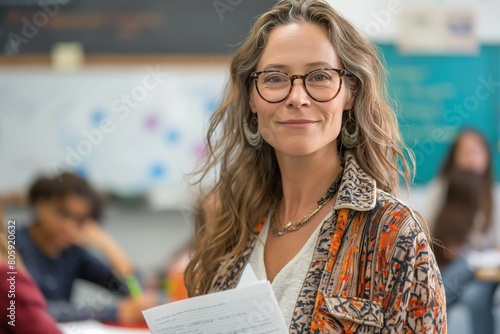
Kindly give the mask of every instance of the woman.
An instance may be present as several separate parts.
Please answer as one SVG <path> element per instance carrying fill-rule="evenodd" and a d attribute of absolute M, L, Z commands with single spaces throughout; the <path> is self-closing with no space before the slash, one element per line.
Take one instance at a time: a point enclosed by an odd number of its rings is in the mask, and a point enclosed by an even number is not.
<path fill-rule="evenodd" d="M 284 0 L 258 18 L 249 35 L 234 56 L 230 67 L 231 77 L 222 104 L 212 117 L 208 133 L 208 159 L 201 169 L 201 181 L 214 170 L 217 180 L 206 196 L 196 223 L 197 231 L 186 275 L 186 283 L 191 296 L 229 289 L 236 286 L 245 264 L 250 262 L 258 277 L 270 280 L 290 333 L 359 333 L 446 332 L 445 305 L 440 275 L 423 230 L 410 209 L 394 197 L 400 175 L 408 181 L 409 174 L 395 117 L 384 96 L 383 69 L 373 45 L 323 1 L 299 0 Z M 398 161 L 406 168 L 404 172 L 398 172 Z"/>
<path fill-rule="evenodd" d="M 484 216 L 484 223 L 480 226 L 476 226 L 475 246 L 481 249 L 489 248 L 498 243 L 495 239 L 495 234 L 490 232 L 494 231 L 493 221 L 494 185 L 491 151 L 488 142 L 482 133 L 471 128 L 461 130 L 456 137 L 444 162 L 438 177 L 432 181 L 429 187 L 427 204 L 423 213 L 430 225 L 433 226 L 437 219 L 438 212 L 442 209 L 450 177 L 451 174 L 458 169 L 472 172 L 480 177 L 485 187 L 481 201 L 481 211 Z"/>
<path fill-rule="evenodd" d="M 493 282 L 475 280 L 473 271 L 466 261 L 471 250 L 480 251 L 493 248 L 498 244 L 495 228 L 493 224 L 493 181 L 491 159 L 491 152 L 487 141 L 481 133 L 472 129 L 466 129 L 461 131 L 456 138 L 446 159 L 439 177 L 430 185 L 431 201 L 427 206 L 431 219 L 435 239 L 443 243 L 444 248 L 436 248 L 438 262 L 442 271 L 447 303 L 451 315 L 458 308 L 467 310 L 470 315 L 473 333 L 485 334 L 494 332 L 493 297 L 497 284 Z"/>
<path fill-rule="evenodd" d="M 134 299 L 128 297 L 129 292 L 122 278 L 133 273 L 132 265 L 124 253 L 112 238 L 104 232 L 96 222 L 99 218 L 100 208 L 98 197 L 86 181 L 75 175 L 68 173 L 64 173 L 53 178 L 39 178 L 30 188 L 29 199 L 35 213 L 34 222 L 26 228 L 19 229 L 16 236 L 17 248 L 24 261 L 27 268 L 47 300 L 49 313 L 60 322 L 90 319 L 128 323 L 142 321 L 141 310 L 154 306 L 154 301 L 149 297 Z M 104 296 L 98 295 L 88 301 L 88 307 L 78 307 L 69 303 L 74 283 L 77 279 L 83 279 L 99 285 L 116 294 L 125 297 L 116 307 L 103 304 Z M 110 263 L 111 267 L 101 261 L 82 247 L 92 246 L 101 252 Z"/>
<path fill-rule="evenodd" d="M 485 192 L 486 185 L 482 177 L 473 172 L 466 170 L 457 169 L 448 173 L 448 184 L 444 202 L 442 208 L 437 216 L 436 223 L 433 230 L 433 237 L 444 245 L 441 247 L 436 247 L 435 252 L 436 259 L 440 268 L 444 268 L 459 257 L 465 255 L 471 248 L 470 240 L 477 226 L 484 226 L 484 216 L 481 210 L 482 197 Z"/>

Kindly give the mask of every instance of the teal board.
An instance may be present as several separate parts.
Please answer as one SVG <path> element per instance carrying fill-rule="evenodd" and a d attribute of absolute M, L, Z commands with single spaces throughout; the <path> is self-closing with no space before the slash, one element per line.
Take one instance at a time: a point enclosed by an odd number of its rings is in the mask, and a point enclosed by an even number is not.
<path fill-rule="evenodd" d="M 457 133 L 464 128 L 474 128 L 485 134 L 492 148 L 494 162 L 499 160 L 498 146 L 500 127 L 498 115 L 500 111 L 500 46 L 482 46 L 477 56 L 457 56 L 453 55 L 441 56 L 402 56 L 394 45 L 380 45 L 380 50 L 386 63 L 388 72 L 388 90 L 397 111 L 402 134 L 407 145 L 414 151 L 417 162 L 416 184 L 426 183 L 436 175 Z M 499 180 L 500 168 L 495 164 L 496 179 Z"/>

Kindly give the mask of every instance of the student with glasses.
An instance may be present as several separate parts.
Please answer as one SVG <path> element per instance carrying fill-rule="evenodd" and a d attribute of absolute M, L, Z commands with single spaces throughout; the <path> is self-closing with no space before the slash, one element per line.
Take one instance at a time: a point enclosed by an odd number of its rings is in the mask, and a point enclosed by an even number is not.
<path fill-rule="evenodd" d="M 384 70 L 373 45 L 324 1 L 312 0 L 283 0 L 257 19 L 248 36 L 232 58 L 230 76 L 221 105 L 212 116 L 207 134 L 208 148 L 205 163 L 200 167 L 197 181 L 205 188 L 195 219 L 197 231 L 185 277 L 190 296 L 235 288 L 247 263 L 251 265 L 258 278 L 270 280 L 290 333 L 446 333 L 446 308 L 441 277 L 424 230 L 409 207 L 396 198 L 400 178 L 409 182 L 410 169 L 405 156 L 406 147 L 401 140 L 395 115 L 385 94 Z M 206 186 L 207 175 L 214 182 Z"/>
<path fill-rule="evenodd" d="M 32 184 L 29 193 L 29 200 L 34 210 L 33 222 L 25 228 L 19 228 L 16 232 L 16 247 L 24 262 L 26 267 L 42 292 L 47 301 L 49 314 L 59 322 L 73 321 L 90 319 L 124 323 L 132 323 L 142 321 L 142 310 L 155 305 L 154 300 L 149 296 L 138 298 L 129 297 L 129 292 L 124 282 L 126 276 L 133 274 L 133 266 L 125 254 L 118 245 L 97 223 L 100 217 L 100 203 L 97 195 L 84 179 L 69 173 L 63 173 L 52 178 L 41 177 Z M 125 297 L 115 306 L 106 305 L 109 297 L 98 294 L 87 300 L 85 306 L 76 306 L 70 303 L 74 284 L 77 279 L 85 280 L 101 286 L 118 296 Z M 102 254 L 108 263 L 103 262 L 84 248 L 93 247 Z"/>

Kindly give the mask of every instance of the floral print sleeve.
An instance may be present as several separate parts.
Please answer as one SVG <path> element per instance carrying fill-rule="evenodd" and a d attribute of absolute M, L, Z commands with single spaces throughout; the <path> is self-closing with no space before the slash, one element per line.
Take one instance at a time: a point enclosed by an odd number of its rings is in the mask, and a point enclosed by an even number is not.
<path fill-rule="evenodd" d="M 411 220 L 397 232 L 391 232 L 397 235 L 392 245 L 385 245 L 381 244 L 381 248 L 392 249 L 392 254 L 388 257 L 389 263 L 385 265 L 380 265 L 379 277 L 377 287 L 381 296 L 383 296 L 382 305 L 384 309 L 384 328 L 383 333 L 446 333 L 446 310 L 441 278 L 433 255 L 424 233 L 416 221 Z M 381 234 L 381 242 L 392 238 L 385 238 Z M 378 259 L 382 261 L 383 257 Z"/>
<path fill-rule="evenodd" d="M 379 193 L 379 199 L 375 209 L 364 212 L 340 209 L 331 240 L 329 254 L 323 258 L 327 262 L 319 264 L 323 269 L 320 279 L 312 273 L 307 277 L 305 286 L 318 287 L 311 319 L 308 311 L 304 312 L 304 308 L 297 308 L 291 327 L 290 333 L 301 333 L 311 321 L 310 333 L 446 333 L 446 309 L 441 277 L 431 250 L 422 228 L 407 207 L 395 201 L 387 194 Z M 314 292 L 314 288 L 301 291 L 298 301 L 304 305 L 308 305 L 309 296 Z"/>

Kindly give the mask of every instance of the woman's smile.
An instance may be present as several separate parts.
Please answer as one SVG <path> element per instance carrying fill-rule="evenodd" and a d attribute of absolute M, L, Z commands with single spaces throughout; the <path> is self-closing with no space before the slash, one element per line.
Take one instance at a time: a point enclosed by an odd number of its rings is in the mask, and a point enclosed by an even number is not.
<path fill-rule="evenodd" d="M 287 119 L 289 120 L 279 121 L 277 123 L 285 127 L 290 128 L 299 129 L 308 128 L 319 122 L 319 121 L 314 120 L 302 119 Z"/>

